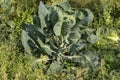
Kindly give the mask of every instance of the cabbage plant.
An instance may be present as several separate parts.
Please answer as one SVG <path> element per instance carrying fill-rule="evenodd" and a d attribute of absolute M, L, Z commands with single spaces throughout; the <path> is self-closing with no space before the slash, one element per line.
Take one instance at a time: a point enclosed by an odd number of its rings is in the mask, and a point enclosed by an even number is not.
<path fill-rule="evenodd" d="M 47 73 L 55 73 L 62 70 L 64 67 L 64 61 L 70 62 L 74 63 L 79 64 L 82 66 L 97 66 L 99 62 L 98 63 L 99 58 L 96 54 L 96 51 L 92 50 L 89 50 L 88 47 L 94 44 L 98 39 L 98 38 L 94 33 L 94 29 L 90 28 L 89 29 L 89 25 L 93 20 L 94 16 L 90 9 L 76 9 L 72 8 L 69 2 L 65 2 L 55 5 L 49 6 L 51 7 L 47 7 L 42 3 L 44 2 L 40 2 L 37 15 L 33 16 L 34 24 L 23 24 L 22 27 L 22 43 L 26 52 L 27 53 L 36 57 L 38 57 L 42 54 L 48 55 L 51 61 L 49 62 L 51 63 L 47 71 Z"/>

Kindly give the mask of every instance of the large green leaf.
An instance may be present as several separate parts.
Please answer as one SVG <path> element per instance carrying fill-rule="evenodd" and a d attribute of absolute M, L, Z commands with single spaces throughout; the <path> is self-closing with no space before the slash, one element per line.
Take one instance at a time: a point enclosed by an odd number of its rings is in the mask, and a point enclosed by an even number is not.
<path fill-rule="evenodd" d="M 77 22 L 75 26 L 81 28 L 87 28 L 88 26 L 83 25 L 81 21 L 78 22 L 78 24 Z"/>
<path fill-rule="evenodd" d="M 72 15 L 64 15 L 63 20 L 67 25 L 65 26 L 69 26 L 71 28 L 76 24 L 76 20 L 74 16 Z"/>
<path fill-rule="evenodd" d="M 89 9 L 85 9 L 88 14 L 88 24 L 90 24 L 93 20 L 94 16 L 91 10 Z"/>
<path fill-rule="evenodd" d="M 71 31 L 71 29 L 68 25 L 68 24 L 64 22 L 62 26 L 62 35 L 64 36 L 70 33 Z"/>
<path fill-rule="evenodd" d="M 81 36 L 80 33 L 73 33 L 69 34 L 69 35 L 68 39 L 70 43 L 75 43 L 79 40 Z"/>
<path fill-rule="evenodd" d="M 63 23 L 59 21 L 59 22 L 56 23 L 53 29 L 54 32 L 56 36 L 60 36 L 61 34 L 62 24 Z"/>
<path fill-rule="evenodd" d="M 88 25 L 93 21 L 94 16 L 91 10 L 89 9 L 85 9 L 83 10 L 82 10 L 85 15 L 85 18 L 83 19 L 82 20 L 81 22 L 83 23 L 81 24 Z"/>
<path fill-rule="evenodd" d="M 53 20 L 52 21 L 55 19 L 57 19 L 57 21 L 63 21 L 63 15 L 64 15 L 64 12 L 63 9 L 60 6 L 53 6 L 51 10 L 53 11 L 51 17 L 53 17 Z M 54 15 L 52 16 L 52 15 Z M 52 18 L 51 19 L 52 19 Z M 56 22 L 56 21 L 55 22 Z"/>
<path fill-rule="evenodd" d="M 53 51 L 54 52 L 50 47 L 49 45 L 43 43 L 39 37 L 37 40 L 40 45 L 41 45 L 41 49 L 42 47 L 46 54 L 48 54 L 50 56 L 52 56 Z"/>
<path fill-rule="evenodd" d="M 48 15 L 48 11 L 46 7 L 45 6 L 41 0 L 40 3 L 38 13 L 40 19 L 41 25 L 41 27 L 47 27 L 46 20 L 46 16 Z"/>
<path fill-rule="evenodd" d="M 63 11 L 67 11 L 71 9 L 71 6 L 68 1 L 64 2 L 59 5 L 65 10 Z"/>
<path fill-rule="evenodd" d="M 38 50 L 36 51 L 40 50 L 46 53 L 51 56 L 52 56 L 52 52 L 55 52 L 51 50 L 49 46 L 43 43 L 43 41 L 45 41 L 44 37 L 46 37 L 40 32 L 40 28 L 34 25 L 23 25 L 22 38 L 22 43 L 25 49 L 28 53 L 32 53 L 33 52 L 34 55 L 34 52 L 32 51 L 36 50 Z"/>
<path fill-rule="evenodd" d="M 47 74 L 52 74 L 50 73 L 54 74 L 62 72 L 62 66 L 60 62 L 59 61 L 56 61 L 52 62 L 52 63 L 49 68 L 47 72 Z"/>
<path fill-rule="evenodd" d="M 53 11 L 50 16 L 50 19 L 52 23 L 52 27 L 53 26 L 57 23 L 58 19 L 59 19 L 58 14 L 56 11 Z"/>
<path fill-rule="evenodd" d="M 75 49 L 78 51 L 82 50 L 82 49 L 87 47 L 87 43 L 86 42 L 81 40 L 80 42 L 80 39 L 77 45 L 78 47 Z"/>
<path fill-rule="evenodd" d="M 87 38 L 87 41 L 92 44 L 94 44 L 98 39 L 98 37 L 96 35 L 92 34 Z"/>
<path fill-rule="evenodd" d="M 97 66 L 99 65 L 99 59 L 101 59 L 97 56 L 98 55 L 93 52 L 93 51 L 84 52 L 87 54 L 85 54 L 79 55 L 82 57 L 74 57 L 72 60 L 72 61 L 78 63 L 83 65 L 81 66 L 88 67 L 93 67 L 93 69 Z"/>
<path fill-rule="evenodd" d="M 24 30 L 22 30 L 22 35 L 25 35 L 21 37 L 22 43 L 24 47 L 26 52 L 31 54 L 31 50 L 30 47 L 26 41 L 30 39 L 29 35 L 28 37 L 28 32 L 27 32 Z"/>
<path fill-rule="evenodd" d="M 85 18 L 85 14 L 81 11 L 80 10 L 76 11 L 77 18 L 79 18 L 81 20 Z"/>
<path fill-rule="evenodd" d="M 41 27 L 41 23 L 39 17 L 38 16 L 34 16 L 33 18 L 33 22 L 34 24 L 39 26 L 40 27 Z"/>
<path fill-rule="evenodd" d="M 34 54 L 32 55 L 36 54 L 36 51 L 40 52 L 39 45 L 36 41 L 33 41 L 37 39 L 36 35 L 35 37 L 36 33 L 35 28 L 37 28 L 37 26 L 29 25 L 23 24 L 22 30 L 23 28 L 22 33 L 22 38 L 21 36 L 23 46 L 24 46 L 26 52 L 30 54 Z M 38 52 L 37 54 L 39 54 Z M 34 32 L 35 32 L 35 33 L 34 34 Z M 42 38 L 42 37 L 41 36 L 41 38 Z M 41 51 L 42 51 L 42 50 L 41 49 Z"/>

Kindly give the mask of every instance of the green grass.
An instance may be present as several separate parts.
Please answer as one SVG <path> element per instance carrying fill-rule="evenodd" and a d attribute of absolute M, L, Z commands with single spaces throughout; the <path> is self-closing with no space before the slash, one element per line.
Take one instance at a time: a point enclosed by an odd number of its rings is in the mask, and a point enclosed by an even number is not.
<path fill-rule="evenodd" d="M 69 66 L 72 64 L 67 64 L 66 62 L 67 72 L 65 73 L 55 74 L 49 75 L 45 74 L 43 70 L 46 66 L 45 67 L 45 62 L 43 62 L 39 63 L 39 67 L 38 65 L 33 65 L 33 62 L 39 59 L 40 58 L 36 59 L 34 57 L 26 56 L 25 55 L 25 54 L 16 49 L 15 45 L 11 44 L 11 42 L 8 42 L 1 44 L 0 49 L 0 79 L 3 80 L 22 80 L 37 80 L 35 79 L 42 80 L 48 79 L 53 80 L 58 80 L 59 77 L 59 80 L 66 80 L 71 78 L 72 79 L 81 79 L 90 80 L 88 79 L 95 80 L 119 80 L 120 78 L 120 67 L 119 69 L 120 63 L 119 64 L 120 58 L 120 53 L 118 49 L 102 48 L 100 49 L 99 47 L 99 55 L 100 53 L 103 57 L 101 62 L 101 66 L 95 71 L 91 73 L 88 73 L 88 69 L 87 68 L 73 67 Z"/>
<path fill-rule="evenodd" d="M 114 7 L 111 2 L 105 9 L 104 7 L 103 7 L 109 15 L 106 15 L 102 13 L 100 13 L 101 11 L 99 6 L 96 1 L 95 3 L 94 1 L 94 6 L 97 6 L 93 8 L 89 1 L 93 1 L 91 0 L 89 0 L 82 4 L 78 4 L 76 5 L 81 5 L 81 7 L 86 7 L 91 6 L 88 8 L 92 9 L 95 15 L 95 20 L 92 25 L 92 27 L 93 27 L 97 30 L 99 27 L 104 26 L 108 29 L 108 31 L 101 35 L 99 35 L 99 40 L 94 46 L 96 50 L 97 48 L 98 54 L 100 54 L 102 57 L 101 64 L 102 65 L 95 70 L 97 71 L 89 72 L 87 68 L 76 67 L 72 67 L 73 64 L 70 64 L 66 63 L 66 71 L 58 74 L 50 74 L 52 75 L 45 74 L 44 69 L 47 68 L 45 64 L 47 63 L 45 62 L 40 62 L 39 65 L 33 65 L 34 61 L 35 61 L 41 58 L 35 58 L 31 56 L 25 55 L 25 53 L 22 45 L 20 40 L 21 30 L 21 25 L 23 22 L 28 23 L 32 23 L 32 17 L 35 13 L 37 9 L 37 4 L 39 0 L 32 1 L 26 0 L 29 1 L 23 4 L 24 0 L 16 0 L 13 5 L 15 7 L 16 7 L 15 11 L 7 16 L 6 17 L 8 18 L 2 18 L 3 22 L 5 22 L 9 20 L 13 20 L 14 21 L 16 25 L 12 28 L 7 25 L 2 26 L 0 21 L 0 33 L 1 31 L 0 38 L 0 80 L 59 80 L 77 80 L 75 79 L 82 80 L 120 80 L 120 42 L 116 40 L 117 41 L 112 40 L 111 38 L 114 38 L 116 36 L 120 37 L 120 22 L 119 7 L 118 3 L 120 2 L 114 4 L 118 5 Z M 104 21 L 104 20 L 107 16 L 112 18 L 112 26 Z M 111 10 L 109 14 L 107 10 L 109 8 L 108 6 L 110 6 L 112 10 Z M 48 5 L 50 3 L 52 3 L 48 1 Z M 81 2 L 77 2 L 78 0 L 75 2 L 79 3 Z M 101 16 L 105 16 L 106 17 L 101 17 Z M 101 3 L 101 5 L 105 5 Z M 108 37 L 112 37 L 110 38 L 106 38 Z M 115 15 L 116 13 L 117 15 L 117 16 Z M 42 55 L 41 59 L 43 57 Z M 23 6 L 24 4 L 24 8 Z M 113 35 L 112 33 L 113 31 Z"/>

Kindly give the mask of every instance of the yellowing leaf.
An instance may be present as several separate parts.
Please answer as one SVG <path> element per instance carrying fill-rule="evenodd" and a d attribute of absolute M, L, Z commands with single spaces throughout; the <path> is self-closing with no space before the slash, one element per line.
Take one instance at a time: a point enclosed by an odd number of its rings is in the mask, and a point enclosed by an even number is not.
<path fill-rule="evenodd" d="M 118 41 L 120 38 L 117 36 L 109 36 L 111 37 L 106 37 L 109 39 L 113 41 Z"/>

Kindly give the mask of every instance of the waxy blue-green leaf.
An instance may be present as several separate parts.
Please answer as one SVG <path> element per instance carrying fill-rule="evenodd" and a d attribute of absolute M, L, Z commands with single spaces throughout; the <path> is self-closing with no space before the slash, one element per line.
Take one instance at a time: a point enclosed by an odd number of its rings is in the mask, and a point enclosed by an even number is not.
<path fill-rule="evenodd" d="M 56 61 L 52 62 L 52 63 L 49 68 L 47 72 L 47 74 L 54 74 L 62 72 L 62 66 L 60 62 L 59 61 Z"/>
<path fill-rule="evenodd" d="M 84 19 L 81 20 L 83 21 L 81 21 L 83 25 L 89 25 L 93 20 L 94 16 L 91 10 L 89 9 L 86 9 L 82 10 L 84 14 L 86 14 Z"/>
<path fill-rule="evenodd" d="M 79 9 L 76 13 L 78 19 L 79 18 L 81 20 L 83 20 L 85 18 L 85 14 L 81 11 Z"/>
<path fill-rule="evenodd" d="M 62 31 L 61 32 L 63 36 L 64 36 L 70 33 L 71 31 L 71 27 L 69 27 L 67 23 L 63 23 L 62 27 Z"/>
<path fill-rule="evenodd" d="M 67 11 L 71 9 L 71 6 L 68 1 L 64 2 L 59 5 L 65 10 L 63 11 Z"/>
<path fill-rule="evenodd" d="M 74 26 L 81 28 L 87 28 L 88 26 L 83 25 L 81 21 L 75 24 L 77 25 Z"/>
<path fill-rule="evenodd" d="M 60 22 L 60 21 L 56 23 L 53 29 L 54 32 L 56 36 L 60 36 L 61 34 L 62 22 Z"/>
<path fill-rule="evenodd" d="M 51 20 L 53 27 L 57 22 L 59 18 L 58 15 L 59 14 L 55 11 L 53 11 L 50 16 L 50 20 Z"/>
<path fill-rule="evenodd" d="M 92 34 L 87 38 L 87 40 L 88 42 L 92 44 L 94 44 L 97 40 L 98 42 L 98 37 L 96 35 Z"/>
<path fill-rule="evenodd" d="M 47 27 L 46 20 L 46 18 L 48 14 L 49 13 L 47 9 L 41 0 L 40 2 L 38 11 L 39 19 L 40 17 L 41 27 Z"/>
<path fill-rule="evenodd" d="M 40 27 L 41 27 L 41 23 L 39 17 L 38 16 L 34 16 L 33 18 L 33 22 L 34 24 L 39 26 Z"/>
<path fill-rule="evenodd" d="M 67 25 L 65 26 L 69 26 L 71 28 L 76 24 L 76 20 L 74 16 L 72 15 L 64 15 L 63 19 L 63 23 L 64 21 Z"/>
<path fill-rule="evenodd" d="M 60 6 L 54 6 L 51 8 L 52 12 L 51 12 L 52 14 L 51 14 L 51 17 L 53 17 L 52 23 L 54 19 L 57 19 L 57 21 L 63 21 L 63 15 L 64 15 L 64 12 L 63 9 Z M 52 16 L 52 15 L 54 15 Z M 52 19 L 52 18 L 51 19 Z M 56 21 L 55 22 L 56 22 Z"/>
<path fill-rule="evenodd" d="M 30 47 L 26 41 L 27 41 L 31 38 L 28 36 L 28 32 L 27 32 L 24 30 L 22 30 L 22 35 L 25 35 L 21 37 L 21 40 L 26 52 L 30 54 L 32 54 L 31 51 Z"/>
<path fill-rule="evenodd" d="M 42 47 L 46 54 L 48 54 L 50 56 L 52 56 L 53 51 L 54 52 L 50 47 L 50 46 L 43 43 L 39 37 L 37 40 L 40 45 L 41 45 L 41 49 Z"/>
<path fill-rule="evenodd" d="M 38 35 L 36 35 L 38 29 L 39 31 L 38 27 L 39 29 L 39 27 L 33 25 L 29 25 L 23 24 L 22 30 L 23 28 L 22 33 L 22 38 L 21 36 L 22 43 L 24 47 L 26 52 L 30 54 L 36 54 L 34 52 L 35 48 L 37 51 L 41 51 L 39 49 L 40 46 L 39 45 L 35 40 L 36 40 Z M 40 38 L 43 39 L 42 35 L 38 37 L 42 37 Z M 38 53 L 37 52 L 37 54 L 38 54 Z"/>
<path fill-rule="evenodd" d="M 76 32 L 69 34 L 69 35 L 68 39 L 70 43 L 75 43 L 79 40 L 81 36 L 80 33 L 74 33 Z"/>
<path fill-rule="evenodd" d="M 63 21 L 63 15 L 64 15 L 61 10 L 58 10 L 57 15 L 58 13 L 58 21 Z"/>

